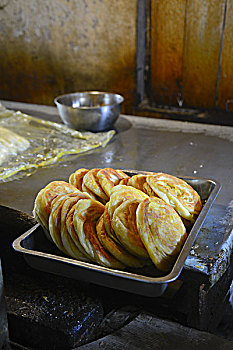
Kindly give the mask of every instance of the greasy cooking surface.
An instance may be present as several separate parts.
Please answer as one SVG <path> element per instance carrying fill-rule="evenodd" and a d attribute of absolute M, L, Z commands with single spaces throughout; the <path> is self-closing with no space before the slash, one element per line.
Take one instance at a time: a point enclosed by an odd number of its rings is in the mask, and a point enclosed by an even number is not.
<path fill-rule="evenodd" d="M 17 111 L 15 112 L 5 108 L 0 104 L 0 135 L 1 133 L 0 143 L 1 153 L 5 153 L 5 157 L 0 156 L 0 181 L 12 181 L 23 177 L 30 174 L 37 169 L 63 160 L 65 156 L 76 154 L 92 150 L 97 147 L 104 147 L 110 140 L 116 132 L 112 131 L 97 133 L 81 132 L 68 128 L 62 124 L 42 120 Z"/>
<path fill-rule="evenodd" d="M 85 168 L 112 167 L 116 169 L 130 169 L 160 171 L 178 176 L 195 176 L 205 178 L 214 178 L 222 184 L 222 188 L 216 202 L 218 204 L 227 205 L 233 197 L 233 184 L 232 171 L 233 167 L 232 146 L 233 139 L 231 127 L 225 127 L 170 121 L 161 121 L 145 118 L 121 116 L 116 125 L 119 132 L 107 146 L 88 153 L 67 159 L 66 163 L 57 164 L 50 167 L 39 169 L 32 176 L 0 185 L 0 199 L 2 204 L 30 213 L 33 206 L 33 199 L 40 188 L 55 179 L 67 180 L 69 175 L 78 168 Z M 58 121 L 59 119 L 55 108 L 40 106 L 34 110 L 24 110 L 32 115 L 38 115 L 43 118 Z"/>
<path fill-rule="evenodd" d="M 161 171 L 178 176 L 196 176 L 206 178 L 213 177 L 221 183 L 222 187 L 218 196 L 197 239 L 189 257 L 186 261 L 185 266 L 208 274 L 213 272 L 217 279 L 219 274 L 215 262 L 227 261 L 228 254 L 220 255 L 224 241 L 228 238 L 227 250 L 231 251 L 231 239 L 228 234 L 229 230 L 226 223 L 222 223 L 226 213 L 226 207 L 233 197 L 233 179 L 232 174 L 233 164 L 232 149 L 233 135 L 231 127 L 223 127 L 216 125 L 196 124 L 192 123 L 127 116 L 121 116 L 117 122 L 116 126 L 118 133 L 106 148 L 67 159 L 66 163 L 40 169 L 31 176 L 16 181 L 0 184 L 0 198 L 1 204 L 12 207 L 27 213 L 31 214 L 33 206 L 33 200 L 40 189 L 51 181 L 58 179 L 67 181 L 69 174 L 82 167 L 87 168 L 110 167 L 124 169 L 143 169 L 155 171 Z M 59 118 L 55 107 L 41 106 L 10 102 L 2 103 L 9 108 L 17 109 L 34 116 L 58 122 Z"/>

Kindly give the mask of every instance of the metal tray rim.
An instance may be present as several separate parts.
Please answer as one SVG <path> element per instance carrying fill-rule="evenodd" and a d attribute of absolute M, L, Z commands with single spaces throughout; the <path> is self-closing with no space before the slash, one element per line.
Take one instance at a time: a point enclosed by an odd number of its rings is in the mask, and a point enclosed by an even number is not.
<path fill-rule="evenodd" d="M 214 186 L 202 210 L 192 228 L 175 262 L 171 271 L 167 275 L 158 277 L 152 277 L 125 271 L 117 270 L 76 260 L 69 257 L 65 257 L 28 249 L 22 246 L 22 242 L 36 230 L 41 225 L 37 224 L 30 229 L 15 240 L 12 245 L 15 250 L 28 256 L 35 256 L 47 259 L 52 259 L 57 261 L 75 266 L 75 265 L 82 268 L 100 272 L 117 277 L 122 277 L 129 280 L 140 281 L 148 284 L 160 284 L 172 282 L 178 278 L 182 270 L 189 251 L 194 241 L 204 222 L 206 216 L 220 190 L 221 186 L 219 182 L 213 179 L 202 178 L 187 176 L 183 176 L 179 178 L 187 180 L 198 180 L 212 182 Z M 132 174 L 134 173 L 147 174 L 153 173 L 149 171 L 127 170 L 122 170 Z"/>

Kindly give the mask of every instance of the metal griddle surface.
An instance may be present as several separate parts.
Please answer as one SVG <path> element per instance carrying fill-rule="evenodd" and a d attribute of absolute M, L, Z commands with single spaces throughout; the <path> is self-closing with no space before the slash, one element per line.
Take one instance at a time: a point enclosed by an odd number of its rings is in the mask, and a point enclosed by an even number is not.
<path fill-rule="evenodd" d="M 88 168 L 109 167 L 120 169 L 144 169 L 156 172 L 160 171 L 180 177 L 186 175 L 191 177 L 196 176 L 200 178 L 215 178 L 222 186 L 221 190 L 208 215 L 191 251 L 185 262 L 185 269 L 191 269 L 197 273 L 212 274 L 215 281 L 219 279 L 228 266 L 233 238 L 231 233 L 232 229 L 227 223 L 223 225 L 222 220 L 226 215 L 226 222 L 233 222 L 226 214 L 228 205 L 233 199 L 233 179 L 232 175 L 233 165 L 232 149 L 233 135 L 232 127 L 223 127 L 219 125 L 213 125 L 138 117 L 121 115 L 116 124 L 117 133 L 113 140 L 105 147 L 78 156 L 74 156 L 61 163 L 39 169 L 33 175 L 14 181 L 0 183 L 0 203 L 4 206 L 16 209 L 24 213 L 31 214 L 35 197 L 39 190 L 51 181 L 59 179 L 67 181 L 69 175 L 77 169 L 84 167 Z M 18 110 L 43 119 L 60 122 L 57 111 L 55 107 L 7 101 L 1 101 L 7 108 Z M 226 267 L 222 268 L 222 259 Z"/>

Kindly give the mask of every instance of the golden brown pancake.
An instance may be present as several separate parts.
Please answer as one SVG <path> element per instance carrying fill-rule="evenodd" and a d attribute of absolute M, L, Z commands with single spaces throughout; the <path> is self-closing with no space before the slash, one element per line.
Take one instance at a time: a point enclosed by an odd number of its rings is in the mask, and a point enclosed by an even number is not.
<path fill-rule="evenodd" d="M 51 204 L 55 197 L 56 198 L 58 195 L 63 194 L 70 193 L 74 193 L 78 191 L 75 187 L 68 183 L 64 181 L 52 181 L 54 182 L 50 182 L 47 186 L 40 190 L 36 197 L 34 204 L 33 213 L 33 214 L 36 219 L 42 226 L 45 230 L 48 230 L 48 222 L 51 209 Z"/>
<path fill-rule="evenodd" d="M 136 218 L 136 211 L 139 204 L 142 201 L 138 199 L 128 199 L 120 204 L 114 212 L 111 223 L 115 233 L 124 248 L 129 252 L 135 256 L 142 259 L 149 259 L 149 256 L 142 241 L 138 232 Z"/>
<path fill-rule="evenodd" d="M 144 182 L 143 188 L 143 192 L 145 193 L 150 197 L 155 196 L 153 197 L 158 197 L 157 195 L 150 186 L 147 182 L 145 184 Z"/>
<path fill-rule="evenodd" d="M 96 233 L 96 226 L 97 222 L 104 211 L 104 206 L 100 202 L 89 199 L 82 199 L 75 205 L 75 209 L 73 217 L 73 224 L 76 232 L 79 238 L 81 244 L 85 250 L 88 255 L 96 262 L 103 266 L 108 267 L 119 269 L 123 269 L 124 265 L 110 254 L 105 249 L 100 242 Z"/>
<path fill-rule="evenodd" d="M 45 190 L 45 188 L 43 188 L 43 189 L 39 191 L 34 202 L 33 215 L 34 217 L 41 226 L 46 234 L 47 238 L 51 239 L 50 238 L 50 235 L 48 231 L 48 223 L 47 212 L 46 214 L 42 207 L 42 199 L 43 193 Z"/>
<path fill-rule="evenodd" d="M 128 182 L 130 178 L 130 177 L 122 179 L 121 179 L 118 185 L 126 185 L 127 187 L 128 183 Z"/>
<path fill-rule="evenodd" d="M 151 197 L 146 199 L 139 204 L 136 213 L 137 227 L 138 231 L 151 259 L 157 268 L 163 271 L 168 271 L 171 267 L 187 236 L 185 227 L 180 217 L 172 207 L 159 198 Z"/>
<path fill-rule="evenodd" d="M 99 240 L 106 250 L 118 260 L 123 264 L 126 266 L 134 268 L 139 268 L 143 266 L 143 263 L 138 259 L 125 250 L 118 242 L 110 236 L 108 234 L 105 228 L 104 218 L 104 214 L 103 214 L 98 221 L 96 227 L 97 237 L 98 235 Z"/>
<path fill-rule="evenodd" d="M 107 202 L 105 206 L 104 212 L 103 215 L 103 219 L 106 232 L 108 236 L 112 239 L 118 244 L 121 244 L 116 236 L 111 224 L 111 220 L 108 209 L 109 209 L 109 202 Z"/>
<path fill-rule="evenodd" d="M 63 252 L 68 255 L 67 251 L 63 245 L 61 238 L 61 211 L 63 203 L 67 195 L 68 194 L 64 195 L 59 195 L 52 201 L 51 210 L 49 218 L 49 224 L 48 222 L 49 232 L 51 237 L 56 246 Z"/>
<path fill-rule="evenodd" d="M 69 183 L 71 184 L 81 191 L 82 191 L 82 184 L 84 175 L 90 170 L 84 168 L 80 168 L 70 175 L 69 179 Z"/>
<path fill-rule="evenodd" d="M 90 260 L 84 250 L 80 244 L 77 234 L 75 232 L 73 233 L 72 221 L 72 207 L 81 199 L 85 199 L 90 198 L 88 194 L 79 192 L 81 193 L 79 195 L 74 197 L 66 198 L 63 203 L 61 213 L 61 240 L 64 247 L 70 256 L 76 259 L 83 261 L 90 261 Z M 72 235 L 68 232 L 72 231 Z M 69 231 L 68 231 L 67 226 L 69 226 Z M 68 219 L 69 216 L 69 221 Z"/>
<path fill-rule="evenodd" d="M 106 169 L 102 169 L 97 172 L 97 177 L 102 188 L 106 194 L 108 198 L 110 197 L 110 193 L 112 188 L 117 185 L 120 181 L 120 180 L 125 179 L 130 177 L 123 172 L 124 171 L 119 170 L 115 170 L 111 168 L 104 168 Z"/>
<path fill-rule="evenodd" d="M 33 215 L 42 226 L 48 237 L 52 239 L 58 248 L 66 254 L 78 260 L 98 263 L 103 266 L 118 269 L 123 269 L 127 266 L 133 268 L 140 268 L 152 260 L 157 268 L 164 271 L 170 270 L 186 238 L 186 231 L 183 221 L 192 223 L 196 215 L 200 212 L 202 205 L 200 197 L 194 189 L 183 180 L 167 174 L 157 173 L 148 175 L 138 174 L 130 177 L 121 171 L 110 168 L 88 170 L 81 167 L 69 176 L 69 183 L 62 181 L 54 181 L 50 183 L 39 192 L 34 202 Z"/>
<path fill-rule="evenodd" d="M 186 182 L 174 176 L 162 173 L 157 173 L 156 175 L 147 175 L 147 182 L 155 194 L 162 199 L 168 204 L 172 206 L 182 217 L 190 221 L 194 221 L 195 215 L 199 214 L 202 207 L 201 199 L 197 192 Z"/>
<path fill-rule="evenodd" d="M 71 193 L 61 194 L 54 198 L 51 203 L 51 211 L 50 213 L 48 225 L 49 229 L 49 233 L 52 239 L 58 248 L 65 253 L 69 255 L 67 250 L 64 245 L 62 241 L 61 230 L 62 232 L 62 214 L 61 216 L 63 206 L 65 201 L 68 199 L 76 199 L 76 201 L 80 199 L 81 198 L 89 198 L 87 194 L 84 196 L 84 194 L 80 191 L 76 192 L 78 193 Z"/>
<path fill-rule="evenodd" d="M 91 195 L 92 194 L 94 195 L 94 199 L 97 199 L 102 202 L 105 203 L 108 201 L 108 197 L 102 188 L 99 182 L 97 175 L 100 169 L 93 169 L 91 170 L 90 170 L 84 175 L 82 185 L 82 190 L 87 192 Z"/>
<path fill-rule="evenodd" d="M 80 242 L 79 237 L 76 231 L 75 230 L 73 223 L 73 217 L 75 209 L 75 205 L 74 204 L 67 214 L 66 219 L 66 228 L 68 232 L 69 235 L 77 248 L 81 253 L 84 256 L 88 259 L 93 261 L 93 258 L 87 254 L 85 250 Z"/>
<path fill-rule="evenodd" d="M 108 210 L 110 217 L 110 219 L 112 219 L 114 212 L 119 205 L 123 202 L 128 199 L 136 199 L 143 200 L 149 197 L 146 194 L 141 191 L 130 186 L 120 185 L 118 185 L 112 188 L 110 197 Z"/>
<path fill-rule="evenodd" d="M 147 175 L 140 174 L 136 174 L 138 175 L 135 175 L 130 178 L 129 177 L 128 184 L 126 185 L 131 186 L 139 190 L 144 191 L 144 184 L 146 183 L 146 179 Z"/>
<path fill-rule="evenodd" d="M 72 196 L 75 194 L 71 193 L 67 193 L 69 194 L 64 194 L 58 195 L 56 198 L 55 197 L 51 203 L 51 209 L 49 217 L 49 225 L 48 223 L 49 228 L 49 232 L 51 237 L 53 241 L 60 250 L 64 253 L 68 255 L 68 253 L 63 244 L 61 238 L 61 213 L 62 207 L 64 202 L 68 196 Z"/>

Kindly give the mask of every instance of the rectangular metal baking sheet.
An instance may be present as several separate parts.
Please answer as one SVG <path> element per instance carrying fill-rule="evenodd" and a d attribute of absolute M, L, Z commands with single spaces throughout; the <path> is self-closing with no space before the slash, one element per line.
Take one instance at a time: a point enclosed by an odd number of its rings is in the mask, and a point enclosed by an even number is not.
<path fill-rule="evenodd" d="M 153 266 L 136 270 L 121 271 L 103 267 L 95 264 L 78 261 L 63 255 L 45 236 L 42 229 L 39 224 L 36 225 L 19 237 L 13 243 L 13 248 L 17 251 L 23 253 L 25 259 L 30 266 L 39 270 L 64 276 L 108 287 L 146 296 L 155 297 L 161 296 L 165 291 L 169 283 L 175 281 L 181 273 L 186 259 L 198 233 L 202 226 L 210 208 L 212 205 L 221 187 L 217 181 L 210 179 L 182 177 L 188 183 L 199 193 L 204 204 L 200 213 L 189 233 L 185 243 L 170 272 L 165 274 L 160 272 Z M 147 174 L 151 172 L 129 170 L 123 170 L 131 176 L 138 173 L 143 174 Z"/>

